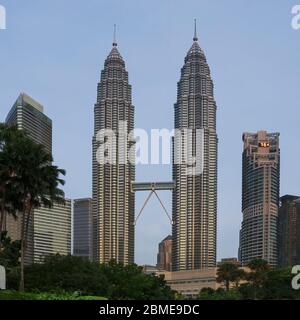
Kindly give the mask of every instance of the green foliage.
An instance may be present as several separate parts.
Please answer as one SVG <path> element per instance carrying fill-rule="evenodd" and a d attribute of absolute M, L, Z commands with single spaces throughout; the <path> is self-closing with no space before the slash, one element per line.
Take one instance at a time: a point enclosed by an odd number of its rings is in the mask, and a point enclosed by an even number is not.
<path fill-rule="evenodd" d="M 217 282 L 222 283 L 223 283 L 227 291 L 229 291 L 230 285 L 231 283 L 235 283 L 237 285 L 241 280 L 245 278 L 245 274 L 243 270 L 239 268 L 236 264 L 228 263 L 224 263 L 218 268 L 217 277 Z"/>
<path fill-rule="evenodd" d="M 51 208 L 55 203 L 64 204 L 64 193 L 59 187 L 64 184 L 64 180 L 60 179 L 60 175 L 65 175 L 65 171 L 57 167 L 52 165 L 53 159 L 51 154 L 49 154 L 43 145 L 37 144 L 22 130 L 17 130 L 17 128 L 2 124 L 0 124 L 0 239 L 3 228 L 4 215 L 6 212 L 15 214 L 17 211 L 21 224 L 21 261 L 20 265 L 21 269 L 20 286 L 20 291 L 24 291 L 24 262 L 27 244 L 27 239 L 29 224 L 34 209 L 43 206 Z"/>
<path fill-rule="evenodd" d="M 139 299 L 143 300 L 158 299 L 175 299 L 175 293 L 171 291 L 162 277 L 157 277 L 153 275 L 147 275 L 142 272 L 142 268 L 135 265 L 129 265 L 125 266 L 113 261 L 106 265 L 102 265 L 79 257 L 54 255 L 46 257 L 44 263 L 40 264 L 34 264 L 25 268 L 26 284 L 26 290 L 30 292 L 38 291 L 43 292 L 77 292 L 81 296 L 104 296 L 110 299 Z"/>
<path fill-rule="evenodd" d="M 239 300 L 241 299 L 241 295 L 239 291 L 235 288 L 236 289 L 225 290 L 222 288 L 215 290 L 211 288 L 203 288 L 199 294 L 198 299 L 203 300 Z"/>
<path fill-rule="evenodd" d="M 66 293 L 62 294 L 40 293 L 22 293 L 15 291 L 11 291 L 8 290 L 4 291 L 0 291 L 0 300 L 105 300 L 107 299 L 102 297 L 88 296 L 78 296 Z"/>
<path fill-rule="evenodd" d="M 10 237 L 7 236 L 7 232 L 2 232 L 0 242 L 1 242 L 0 259 L 0 265 L 4 266 L 7 270 L 11 268 L 13 268 L 19 265 L 20 252 L 21 244 L 20 246 L 20 241 L 12 241 Z"/>
<path fill-rule="evenodd" d="M 300 299 L 300 292 L 292 288 L 291 283 L 293 276 L 291 272 L 291 268 L 279 268 L 275 269 L 266 269 L 262 275 L 262 270 L 259 271 L 258 276 L 258 281 L 253 275 L 248 278 L 255 280 L 239 287 L 239 290 L 243 298 L 244 299 L 253 299 L 268 300 L 287 299 L 289 300 Z"/>
<path fill-rule="evenodd" d="M 292 289 L 291 282 L 294 276 L 291 272 L 291 268 L 280 268 L 272 269 L 265 260 L 256 259 L 249 263 L 250 272 L 243 274 L 242 277 L 247 280 L 247 282 L 228 290 L 221 288 L 217 289 L 216 291 L 210 288 L 204 288 L 199 294 L 198 298 L 201 300 L 237 300 L 235 299 L 250 300 L 256 299 L 263 300 L 278 300 L 283 299 L 300 300 L 300 291 Z M 232 272 L 233 268 L 226 266 L 218 273 L 220 282 L 233 281 L 230 277 L 230 272 Z"/>

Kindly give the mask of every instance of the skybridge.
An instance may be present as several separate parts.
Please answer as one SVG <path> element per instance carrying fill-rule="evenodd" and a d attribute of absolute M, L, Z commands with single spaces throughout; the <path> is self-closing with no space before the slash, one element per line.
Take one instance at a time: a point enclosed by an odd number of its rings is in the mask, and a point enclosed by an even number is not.
<path fill-rule="evenodd" d="M 172 191 L 175 187 L 175 182 L 132 182 L 131 187 L 131 191 L 133 192 L 150 191 L 146 199 L 145 200 L 143 205 L 134 221 L 135 226 L 137 222 L 142 213 L 146 206 L 153 194 L 154 195 L 155 195 L 164 211 L 169 220 L 171 225 L 175 224 L 159 196 L 157 192 L 158 191 Z"/>

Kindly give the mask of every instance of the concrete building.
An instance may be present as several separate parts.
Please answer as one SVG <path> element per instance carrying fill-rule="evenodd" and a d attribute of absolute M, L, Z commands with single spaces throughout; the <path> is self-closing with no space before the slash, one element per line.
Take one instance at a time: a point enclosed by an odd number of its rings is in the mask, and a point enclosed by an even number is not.
<path fill-rule="evenodd" d="M 259 131 L 256 133 L 243 133 L 243 140 L 244 144 L 243 159 L 242 186 L 242 207 L 243 217 L 242 226 L 240 234 L 240 258 L 242 265 L 246 265 L 254 259 L 258 258 L 266 260 L 272 266 L 276 266 L 278 258 L 277 245 L 277 224 L 279 203 L 280 173 L 280 162 L 279 133 L 268 133 L 265 131 Z"/>
<path fill-rule="evenodd" d="M 143 273 L 150 275 L 157 275 L 155 274 L 159 271 L 156 266 L 150 265 L 142 265 L 141 268 L 142 266 Z"/>
<path fill-rule="evenodd" d="M 218 267 L 224 264 L 228 264 L 226 263 L 233 264 L 239 266 L 241 265 L 237 258 L 223 258 L 222 260 L 221 258 L 221 262 L 220 260 L 217 265 L 218 265 Z"/>
<path fill-rule="evenodd" d="M 216 235 L 217 213 L 217 148 L 218 140 L 216 130 L 216 103 L 214 97 L 214 87 L 206 57 L 199 45 L 195 27 L 195 32 L 192 46 L 185 57 L 185 63 L 181 70 L 181 76 L 178 86 L 177 101 L 175 105 L 175 128 L 184 136 L 186 131 L 190 132 L 186 139 L 174 143 L 173 162 L 173 179 L 175 186 L 173 193 L 173 224 L 172 235 L 173 239 L 172 254 L 172 265 L 173 271 L 188 270 L 194 270 L 216 266 Z M 204 168 L 202 172 L 196 173 L 189 163 L 184 161 L 185 155 L 182 150 L 190 152 L 198 160 L 197 164 Z M 203 142 L 197 143 L 198 132 L 203 138 Z"/>
<path fill-rule="evenodd" d="M 158 276 L 162 275 L 164 276 L 168 286 L 172 289 L 180 293 L 184 296 L 190 298 L 196 298 L 201 290 L 204 288 L 211 288 L 215 290 L 222 286 L 221 284 L 216 282 L 217 276 L 217 268 L 205 268 L 205 269 L 170 272 L 159 271 L 156 273 Z"/>
<path fill-rule="evenodd" d="M 163 271 L 172 271 L 172 237 L 173 236 L 169 235 L 159 243 L 158 249 L 157 262 L 157 269 Z"/>
<path fill-rule="evenodd" d="M 78 256 L 91 259 L 92 257 L 92 202 L 91 198 L 86 198 L 82 199 L 75 199 L 73 206 L 73 255 Z"/>
<path fill-rule="evenodd" d="M 93 190 L 92 201 L 93 223 L 93 260 L 102 263 L 106 263 L 113 259 L 125 264 L 134 263 L 134 217 L 135 198 L 130 185 L 135 179 L 135 164 L 124 159 L 135 143 L 123 138 L 134 129 L 134 108 L 132 104 L 131 87 L 128 82 L 128 73 L 125 68 L 125 63 L 117 48 L 116 40 L 114 39 L 112 49 L 104 63 L 104 69 L 101 73 L 101 79 L 98 85 L 97 101 L 94 108 L 94 113 L 93 162 Z M 104 130 L 115 133 L 115 140 L 107 136 L 102 138 L 96 135 Z M 99 155 L 100 147 L 105 142 L 106 151 Z M 122 129 L 124 135 L 120 134 Z"/>
<path fill-rule="evenodd" d="M 71 200 L 66 199 L 65 205 L 61 205 L 55 204 L 51 209 L 43 207 L 34 210 L 34 263 L 41 263 L 45 257 L 49 255 L 59 254 L 64 255 L 71 255 Z"/>
<path fill-rule="evenodd" d="M 281 205 L 279 209 L 278 226 L 278 249 L 279 257 L 278 262 L 280 267 L 288 267 L 300 264 L 300 197 L 290 195 L 286 195 L 280 198 Z"/>

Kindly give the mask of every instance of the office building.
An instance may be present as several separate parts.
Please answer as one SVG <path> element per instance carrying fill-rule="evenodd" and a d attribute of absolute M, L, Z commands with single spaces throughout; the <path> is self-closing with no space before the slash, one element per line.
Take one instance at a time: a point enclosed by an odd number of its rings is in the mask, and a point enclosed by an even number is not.
<path fill-rule="evenodd" d="M 64 205 L 55 204 L 51 209 L 43 207 L 34 210 L 34 262 L 37 263 L 43 262 L 44 258 L 50 255 L 60 254 L 61 255 L 71 255 L 71 200 L 66 199 Z"/>
<path fill-rule="evenodd" d="M 30 138 L 37 143 L 44 145 L 47 151 L 51 153 L 52 151 L 52 121 L 45 115 L 43 106 L 25 93 L 21 93 L 8 114 L 6 118 L 6 123 L 9 124 L 16 125 L 18 129 L 26 131 Z M 14 240 L 20 239 L 21 233 L 21 223 L 20 219 L 16 220 L 11 216 L 9 214 L 6 219 L 6 228 L 10 237 Z M 27 248 L 25 260 L 27 265 L 34 261 L 34 253 L 33 216 L 29 222 L 27 241 Z"/>
<path fill-rule="evenodd" d="M 18 129 L 25 130 L 32 140 L 37 143 L 43 145 L 50 154 L 52 154 L 52 120 L 44 114 L 44 110 L 43 106 L 25 93 L 21 93 L 13 106 L 10 111 L 6 118 L 6 123 L 11 124 L 17 125 Z"/>
<path fill-rule="evenodd" d="M 52 253 L 59 253 L 64 254 L 71 253 L 71 216 L 70 201 L 66 200 L 66 206 L 54 205 L 53 209 L 43 208 L 35 209 L 29 223 L 27 241 L 27 247 L 25 260 L 26 264 L 40 261 L 42 257 Z M 7 124 L 17 125 L 18 129 L 24 130 L 33 141 L 44 146 L 49 153 L 52 153 L 52 120 L 44 114 L 44 109 L 42 105 L 25 93 L 21 93 L 8 114 L 6 120 Z M 21 218 L 15 219 L 9 214 L 6 219 L 6 229 L 10 237 L 14 240 L 20 239 L 21 235 Z"/>
<path fill-rule="evenodd" d="M 81 199 L 75 199 L 73 205 L 73 255 L 78 256 L 91 259 L 92 257 L 92 200 L 89 198 L 85 198 Z"/>
<path fill-rule="evenodd" d="M 300 265 L 300 197 L 290 195 L 286 195 L 280 198 L 280 204 L 278 222 L 278 255 L 279 257 L 278 262 L 280 267 L 289 267 L 297 265 Z"/>
<path fill-rule="evenodd" d="M 169 235 L 159 243 L 158 249 L 157 262 L 157 269 L 159 270 L 168 271 L 172 271 L 172 237 L 173 236 Z"/>

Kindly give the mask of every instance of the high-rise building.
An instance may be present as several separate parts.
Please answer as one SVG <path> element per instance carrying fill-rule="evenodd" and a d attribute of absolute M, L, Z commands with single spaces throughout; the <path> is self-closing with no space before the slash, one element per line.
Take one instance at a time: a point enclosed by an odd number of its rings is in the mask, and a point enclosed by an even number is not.
<path fill-rule="evenodd" d="M 50 252 L 63 254 L 67 253 L 71 253 L 71 216 L 70 201 L 66 200 L 66 206 L 55 205 L 52 209 L 45 208 L 35 209 L 29 224 L 27 240 L 27 251 L 25 259 L 27 264 L 34 262 L 40 261 L 41 257 L 46 255 Z M 24 130 L 33 141 L 44 146 L 49 153 L 52 153 L 52 120 L 45 115 L 43 106 L 25 93 L 21 93 L 8 114 L 6 121 L 7 124 L 17 125 L 18 129 Z M 10 237 L 14 240 L 20 239 L 21 235 L 21 219 L 19 218 L 16 220 L 9 214 L 6 219 L 6 229 Z"/>
<path fill-rule="evenodd" d="M 44 146 L 49 153 L 52 154 L 52 120 L 45 115 L 43 106 L 25 93 L 21 93 L 13 106 L 10 111 L 6 118 L 6 123 L 11 124 L 17 125 L 18 129 L 25 130 L 33 141 Z"/>
<path fill-rule="evenodd" d="M 268 133 L 265 131 L 259 131 L 256 133 L 243 133 L 243 140 L 244 144 L 242 172 L 242 209 L 243 217 L 242 226 L 240 234 L 240 259 L 242 264 L 245 265 L 257 258 L 266 260 L 272 266 L 276 266 L 278 257 L 277 246 L 277 225 L 279 202 L 280 176 L 280 162 L 279 133 Z"/>
<path fill-rule="evenodd" d="M 46 256 L 57 254 L 64 255 L 71 255 L 71 200 L 66 199 L 64 205 L 55 204 L 51 209 L 44 207 L 34 210 L 34 262 L 37 263 L 42 262 Z"/>
<path fill-rule="evenodd" d="M 172 265 L 173 271 L 198 269 L 216 266 L 216 234 L 217 212 L 217 146 L 218 142 L 216 130 L 216 103 L 214 99 L 214 88 L 205 54 L 199 45 L 195 27 L 195 32 L 192 46 L 185 57 L 185 63 L 181 70 L 181 77 L 178 83 L 177 103 L 175 105 L 175 129 L 182 131 L 188 129 L 192 134 L 184 146 L 184 142 L 179 146 L 174 143 L 173 170 L 173 179 L 176 185 L 173 194 L 173 226 Z M 189 163 L 174 160 L 183 157 L 180 150 L 185 150 L 188 146 L 192 152 L 193 156 L 199 154 L 203 161 L 203 171 L 199 174 L 189 174 Z M 202 132 L 203 143 L 197 143 L 197 132 Z"/>
<path fill-rule="evenodd" d="M 78 256 L 84 257 L 90 259 L 92 256 L 92 202 L 90 198 L 86 198 L 82 199 L 75 199 L 73 205 L 73 255 Z"/>
<path fill-rule="evenodd" d="M 157 269 L 160 270 L 168 271 L 172 271 L 172 237 L 173 236 L 169 235 L 159 243 L 158 249 L 157 262 Z"/>
<path fill-rule="evenodd" d="M 47 151 L 51 153 L 52 151 L 52 121 L 44 113 L 43 106 L 38 102 L 26 94 L 25 93 L 21 93 L 8 114 L 6 118 L 6 123 L 9 124 L 16 125 L 18 129 L 26 131 L 30 138 L 37 143 L 44 145 Z M 34 223 L 32 217 L 29 223 L 27 241 L 27 251 L 25 260 L 28 265 L 34 261 Z M 21 233 L 21 223 L 20 218 L 16 221 L 12 216 L 8 215 L 6 221 L 6 228 L 10 237 L 14 240 L 20 239 Z"/>
<path fill-rule="evenodd" d="M 128 73 L 125 68 L 125 63 L 117 48 L 117 42 L 114 40 L 112 49 L 104 63 L 104 69 L 101 73 L 101 79 L 98 85 L 98 89 L 97 102 L 94 109 L 94 121 L 93 154 L 93 193 L 92 200 L 93 222 L 93 259 L 101 263 L 106 263 L 113 259 L 121 263 L 127 264 L 134 262 L 134 194 L 131 190 L 131 182 L 135 180 L 135 167 L 134 163 L 124 160 L 124 158 L 129 150 L 134 147 L 134 143 L 129 142 L 124 136 L 134 129 L 134 107 L 132 104 L 131 87 L 128 81 Z M 99 135 L 96 135 L 103 130 L 112 130 L 115 135 L 115 145 L 105 136 L 105 141 L 107 148 L 104 156 L 110 157 L 110 162 L 100 161 L 98 152 L 102 141 L 98 141 Z M 123 130 L 123 134 L 119 133 Z"/>
<path fill-rule="evenodd" d="M 286 195 L 280 198 L 281 204 L 279 209 L 278 224 L 278 262 L 280 267 L 285 267 L 292 266 L 300 264 L 300 197 L 290 195 Z"/>

